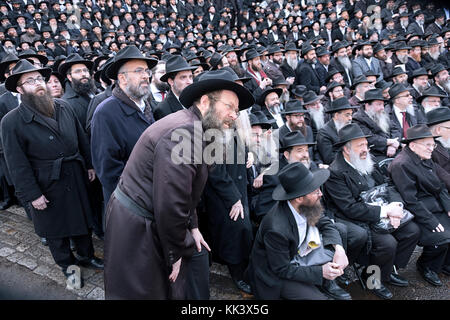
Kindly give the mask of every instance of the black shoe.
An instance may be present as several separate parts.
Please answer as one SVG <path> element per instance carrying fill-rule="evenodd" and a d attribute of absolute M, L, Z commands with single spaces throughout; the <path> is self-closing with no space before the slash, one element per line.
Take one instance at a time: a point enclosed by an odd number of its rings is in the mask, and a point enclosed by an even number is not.
<path fill-rule="evenodd" d="M 416 265 L 419 272 L 424 279 L 426 281 L 431 284 L 435 286 L 441 286 L 443 285 L 437 273 L 433 271 L 428 267 L 426 267 L 422 266 L 418 261 L 416 264 Z"/>
<path fill-rule="evenodd" d="M 7 200 L 0 202 L 0 210 L 5 210 L 12 206 L 15 203 L 11 200 L 13 199 L 7 199 Z"/>
<path fill-rule="evenodd" d="M 79 265 L 93 269 L 99 270 L 103 270 L 104 268 L 104 264 L 102 259 L 95 257 L 94 257 L 90 259 L 80 260 Z"/>
<path fill-rule="evenodd" d="M 390 275 L 389 282 L 389 284 L 400 287 L 407 287 L 409 284 L 408 280 L 405 279 L 396 273 L 392 272 Z"/>
<path fill-rule="evenodd" d="M 44 237 L 42 237 L 41 240 L 42 245 L 47 246 L 48 246 L 48 242 L 46 238 Z"/>
<path fill-rule="evenodd" d="M 252 293 L 253 295 L 250 285 L 245 282 L 246 281 L 240 280 L 234 280 L 233 278 L 233 282 L 234 282 L 236 286 L 239 290 L 251 295 Z"/>
<path fill-rule="evenodd" d="M 372 292 L 378 297 L 382 299 L 387 300 L 392 299 L 393 295 L 390 291 L 390 290 L 385 287 L 382 283 L 377 281 L 380 288 L 368 289 Z"/>
<path fill-rule="evenodd" d="M 448 276 L 450 276 L 450 265 L 445 265 L 447 266 L 443 266 L 442 269 L 442 273 Z"/>
<path fill-rule="evenodd" d="M 345 270 L 344 268 L 344 273 L 343 275 L 338 277 L 335 279 L 338 284 L 340 285 L 347 286 L 352 282 L 352 278 L 350 268 L 346 268 Z"/>
<path fill-rule="evenodd" d="M 322 292 L 328 296 L 334 299 L 339 300 L 352 300 L 351 295 L 341 288 L 338 285 L 335 281 L 331 280 L 324 280 L 323 284 L 321 288 Z"/>

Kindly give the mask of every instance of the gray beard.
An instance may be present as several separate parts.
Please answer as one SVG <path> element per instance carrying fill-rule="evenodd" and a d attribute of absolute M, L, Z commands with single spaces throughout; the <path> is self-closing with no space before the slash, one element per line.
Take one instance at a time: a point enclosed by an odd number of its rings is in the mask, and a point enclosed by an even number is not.
<path fill-rule="evenodd" d="M 310 111 L 311 118 L 314 122 L 317 128 L 317 130 L 319 130 L 323 127 L 324 127 L 325 122 L 324 119 L 323 107 L 322 106 L 320 110 L 312 109 L 308 110 Z"/>
<path fill-rule="evenodd" d="M 425 114 L 436 108 L 438 107 L 432 107 L 431 107 L 423 105 L 422 106 L 424 109 Z M 437 106 L 439 107 L 441 106 Z"/>
<path fill-rule="evenodd" d="M 339 62 L 340 64 L 341 62 L 341 64 L 344 68 L 349 70 L 350 72 L 352 69 L 352 64 L 349 58 L 347 57 L 339 57 L 337 58 Z"/>
<path fill-rule="evenodd" d="M 437 51 L 433 53 L 429 52 L 429 54 L 433 60 L 437 60 L 438 59 L 440 55 L 440 51 Z"/>
<path fill-rule="evenodd" d="M 440 142 L 446 149 L 450 149 L 450 137 L 446 139 L 442 138 L 444 137 L 440 137 L 435 139 Z"/>
<path fill-rule="evenodd" d="M 286 62 L 293 70 L 297 70 L 296 69 L 298 65 L 298 59 L 296 59 L 286 58 Z"/>
<path fill-rule="evenodd" d="M 383 132 L 388 134 L 390 129 L 390 119 L 386 112 L 382 111 L 381 113 L 377 113 L 370 111 L 366 111 L 367 115 L 378 125 Z"/>
<path fill-rule="evenodd" d="M 374 162 L 371 157 L 370 153 L 369 152 L 366 158 L 367 159 L 362 160 L 357 153 L 356 153 L 351 150 L 350 151 L 350 161 L 349 161 L 355 168 L 359 173 L 364 174 L 370 174 L 373 172 L 374 166 Z"/>
<path fill-rule="evenodd" d="M 444 83 L 441 85 L 448 94 L 450 94 L 450 80 L 448 80 L 448 81 Z"/>
<path fill-rule="evenodd" d="M 341 122 L 334 120 L 333 119 L 337 132 L 338 132 L 346 125 L 350 123 L 351 122 Z"/>
<path fill-rule="evenodd" d="M 4 48 L 4 49 L 6 53 L 7 54 L 13 54 L 17 55 L 17 50 L 13 47 L 8 47 Z"/>
<path fill-rule="evenodd" d="M 287 91 L 288 92 L 283 92 L 281 96 L 280 97 L 280 101 L 283 105 L 290 100 L 289 92 Z"/>
<path fill-rule="evenodd" d="M 400 55 L 401 56 L 397 55 L 396 55 L 398 59 L 402 64 L 406 64 L 408 60 L 408 56 L 406 55 L 402 55 L 404 56 Z"/>

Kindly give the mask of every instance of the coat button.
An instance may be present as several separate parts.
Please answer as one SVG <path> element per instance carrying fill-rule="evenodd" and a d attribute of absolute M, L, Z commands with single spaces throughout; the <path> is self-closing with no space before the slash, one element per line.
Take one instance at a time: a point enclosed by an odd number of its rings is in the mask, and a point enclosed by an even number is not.
<path fill-rule="evenodd" d="M 51 134 L 49 137 L 50 140 L 53 140 L 54 138 Z"/>
<path fill-rule="evenodd" d="M 242 176 L 240 174 L 238 177 L 238 180 L 242 180 Z"/>

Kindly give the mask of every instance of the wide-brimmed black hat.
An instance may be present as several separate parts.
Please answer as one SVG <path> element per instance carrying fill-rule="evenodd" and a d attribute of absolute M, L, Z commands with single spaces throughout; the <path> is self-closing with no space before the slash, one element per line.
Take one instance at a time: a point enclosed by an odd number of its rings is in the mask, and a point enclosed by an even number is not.
<path fill-rule="evenodd" d="M 409 50 L 413 48 L 409 46 L 405 43 L 407 42 L 402 41 L 398 41 L 393 48 L 394 51 L 403 50 Z"/>
<path fill-rule="evenodd" d="M 211 68 L 210 70 L 215 70 L 217 69 L 219 64 L 223 58 L 224 56 L 224 55 L 217 52 L 214 52 L 211 57 L 209 61 Z"/>
<path fill-rule="evenodd" d="M 234 81 L 242 81 L 244 83 L 252 79 L 250 76 L 246 76 L 246 74 L 244 74 L 241 76 L 238 75 L 230 66 L 226 66 L 226 67 L 221 68 L 221 70 L 225 70 L 229 72 L 233 75 L 234 79 Z"/>
<path fill-rule="evenodd" d="M 246 61 L 245 62 L 261 56 L 260 52 L 259 54 L 255 49 L 250 49 L 246 52 L 245 56 L 245 60 L 242 61 Z"/>
<path fill-rule="evenodd" d="M 417 103 L 421 103 L 424 98 L 429 97 L 433 97 L 446 98 L 447 96 L 440 93 L 437 87 L 433 86 L 431 86 L 424 91 L 421 96 L 416 99 Z"/>
<path fill-rule="evenodd" d="M 388 82 L 384 80 L 381 80 L 375 83 L 375 87 L 382 90 L 383 92 L 386 89 L 391 87 L 393 83 L 394 82 Z"/>
<path fill-rule="evenodd" d="M 21 76 L 27 73 L 38 71 L 44 77 L 46 82 L 47 82 L 50 77 L 52 70 L 49 68 L 38 68 L 36 67 L 26 59 L 20 59 L 11 71 L 11 75 L 6 79 L 5 84 L 5 88 L 9 91 L 13 92 L 17 92 L 16 87 L 17 87 L 17 83 Z"/>
<path fill-rule="evenodd" d="M 426 113 L 427 121 L 427 125 L 429 126 L 441 123 L 448 121 L 450 121 L 450 108 L 448 107 L 441 107 L 433 109 L 432 110 Z"/>
<path fill-rule="evenodd" d="M 411 83 L 412 83 L 414 78 L 421 76 L 425 76 L 429 77 L 429 75 L 426 69 L 422 67 L 421 68 L 415 69 L 411 74 L 408 79 L 408 82 Z"/>
<path fill-rule="evenodd" d="M 439 72 L 446 70 L 448 69 L 442 64 L 440 63 L 437 64 L 435 64 L 431 69 L 432 77 L 436 76 Z"/>
<path fill-rule="evenodd" d="M 20 59 L 14 54 L 12 53 L 7 54 L 9 55 L 4 56 L 0 63 L 0 82 L 6 81 L 5 80 L 4 74 L 6 73 L 7 69 L 7 68 L 10 64 L 18 62 Z"/>
<path fill-rule="evenodd" d="M 38 59 L 43 66 L 45 66 L 48 62 L 48 58 L 45 56 L 38 54 L 33 50 L 32 49 L 29 49 L 22 51 L 18 54 L 18 58 L 22 59 L 33 58 L 33 57 Z"/>
<path fill-rule="evenodd" d="M 321 46 L 316 49 L 316 56 L 319 57 L 323 56 L 328 54 L 328 55 L 332 53 L 330 52 L 329 52 L 325 46 Z"/>
<path fill-rule="evenodd" d="M 366 103 L 377 100 L 386 101 L 388 100 L 384 98 L 382 93 L 382 89 L 376 88 L 378 89 L 372 89 L 365 92 L 365 95 L 364 100 L 360 101 L 360 103 Z"/>
<path fill-rule="evenodd" d="M 274 190 L 272 194 L 272 198 L 277 201 L 281 201 L 290 200 L 307 195 L 319 188 L 330 176 L 330 170 L 322 169 L 312 172 L 299 162 L 295 162 L 285 166 L 279 173 L 278 176 L 280 183 Z"/>
<path fill-rule="evenodd" d="M 286 115 L 297 113 L 309 113 L 309 111 L 305 109 L 304 110 L 303 104 L 301 101 L 297 100 L 290 100 L 285 104 L 284 109 L 282 112 L 279 113 Z"/>
<path fill-rule="evenodd" d="M 198 68 L 194 66 L 191 66 L 186 60 L 186 59 L 181 56 L 177 55 L 173 55 L 167 60 L 166 65 L 166 73 L 159 79 L 162 81 L 167 82 L 167 81 L 171 75 L 175 74 L 182 71 L 187 71 L 191 70 L 192 71 Z"/>
<path fill-rule="evenodd" d="M 346 48 L 347 47 L 347 43 L 346 43 L 342 41 L 338 41 L 338 42 L 333 43 L 332 48 L 331 46 L 332 53 L 336 53 L 339 50 L 343 48 Z"/>
<path fill-rule="evenodd" d="M 397 67 L 394 67 L 392 72 L 389 78 L 392 78 L 399 75 L 403 74 L 407 74 L 407 72 L 401 67 L 399 66 L 395 66 Z"/>
<path fill-rule="evenodd" d="M 239 110 L 243 110 L 248 108 L 254 104 L 255 100 L 251 92 L 244 87 L 234 81 L 233 76 L 229 71 L 218 69 L 220 70 L 208 71 L 198 76 L 198 80 L 185 88 L 182 92 L 179 99 L 183 106 L 189 107 L 192 106 L 193 102 L 203 95 L 213 91 L 224 90 L 229 90 L 235 92 L 239 99 Z"/>
<path fill-rule="evenodd" d="M 371 81 L 370 81 L 365 77 L 367 76 L 361 75 L 354 79 L 353 83 L 351 87 L 352 90 L 354 90 L 358 84 L 365 83 L 371 83 Z"/>
<path fill-rule="evenodd" d="M 303 96 L 307 91 L 307 87 L 303 85 L 298 85 L 291 91 L 293 95 L 299 97 L 303 97 Z"/>
<path fill-rule="evenodd" d="M 303 104 L 306 105 L 310 104 L 322 99 L 323 97 L 323 95 L 316 95 L 316 93 L 314 91 L 310 90 L 304 94 L 303 97 Z"/>
<path fill-rule="evenodd" d="M 325 81 L 327 84 L 335 74 L 340 73 L 342 74 L 341 71 L 336 68 L 331 66 L 332 67 L 329 67 L 328 71 Z"/>
<path fill-rule="evenodd" d="M 358 106 L 351 106 L 347 98 L 344 96 L 333 101 L 325 111 L 327 113 L 333 113 L 344 110 L 351 109 L 356 109 L 360 107 Z"/>
<path fill-rule="evenodd" d="M 267 130 L 271 128 L 272 127 L 270 122 L 267 118 L 265 114 L 261 111 L 257 111 L 255 112 L 251 112 L 249 115 L 250 126 L 261 126 L 263 130 L 264 129 Z"/>
<path fill-rule="evenodd" d="M 286 133 L 284 136 L 280 137 L 280 145 L 278 149 L 280 153 L 286 151 L 288 148 L 296 146 L 305 145 L 314 145 L 317 143 L 313 141 L 307 141 L 306 137 L 300 132 L 301 131 L 296 130 Z"/>
<path fill-rule="evenodd" d="M 275 92 L 279 97 L 280 97 L 283 92 L 283 89 L 279 88 L 273 88 L 269 86 L 266 87 L 266 88 L 260 96 L 257 102 L 260 106 L 264 106 L 265 104 L 265 100 L 268 94 Z"/>
<path fill-rule="evenodd" d="M 271 55 L 275 53 L 282 52 L 280 53 L 286 52 L 282 49 L 281 49 L 279 45 L 273 44 L 274 45 L 270 45 L 267 50 L 268 50 L 268 55 Z"/>
<path fill-rule="evenodd" d="M 315 48 L 309 43 L 307 42 L 303 44 L 301 50 L 301 55 L 304 56 L 309 52 L 313 50 L 315 50 Z"/>
<path fill-rule="evenodd" d="M 100 82 L 100 79 L 109 85 L 113 84 L 112 83 L 111 79 L 108 78 L 106 74 L 106 71 L 107 69 L 111 64 L 114 60 L 114 57 L 111 57 L 106 60 L 106 62 L 95 72 L 94 77 L 94 79 L 98 82 Z"/>
<path fill-rule="evenodd" d="M 393 99 L 398 95 L 403 92 L 407 91 L 409 92 L 408 88 L 404 86 L 404 85 L 400 83 L 395 83 L 389 90 L 389 94 L 391 99 Z"/>
<path fill-rule="evenodd" d="M 338 134 L 339 138 L 338 142 L 333 145 L 335 147 L 340 147 L 344 145 L 348 142 L 355 139 L 364 138 L 370 137 L 372 135 L 366 135 L 362 130 L 358 124 L 354 123 L 350 123 L 341 128 L 341 129 Z"/>
<path fill-rule="evenodd" d="M 403 143 L 408 144 L 412 141 L 420 139 L 429 138 L 436 138 L 441 136 L 434 136 L 431 132 L 430 128 L 427 125 L 423 124 L 418 124 L 416 125 L 411 127 L 407 129 L 406 136 L 407 137 L 403 139 L 399 142 Z"/>
<path fill-rule="evenodd" d="M 291 42 L 287 43 L 284 49 L 285 52 L 290 51 L 298 51 L 296 52 L 302 51 L 296 47 L 298 46 L 296 46 L 294 42 Z"/>
<path fill-rule="evenodd" d="M 78 64 L 82 64 L 86 65 L 87 68 L 91 70 L 93 65 L 93 61 L 87 60 L 83 58 L 77 53 L 72 53 L 66 58 L 65 62 L 60 65 L 58 69 L 59 74 L 66 76 L 67 72 L 73 65 Z"/>
<path fill-rule="evenodd" d="M 335 88 L 337 87 L 341 87 L 344 88 L 345 86 L 345 84 L 339 83 L 335 81 L 330 82 L 327 86 L 327 88 L 325 94 L 327 94 Z"/>
<path fill-rule="evenodd" d="M 113 61 L 106 70 L 106 74 L 110 79 L 117 80 L 117 75 L 119 70 L 122 65 L 129 61 L 134 60 L 144 60 L 147 64 L 149 69 L 152 69 L 158 62 L 158 60 L 151 58 L 145 57 L 137 47 L 133 45 L 128 45 L 117 52 L 115 56 Z"/>

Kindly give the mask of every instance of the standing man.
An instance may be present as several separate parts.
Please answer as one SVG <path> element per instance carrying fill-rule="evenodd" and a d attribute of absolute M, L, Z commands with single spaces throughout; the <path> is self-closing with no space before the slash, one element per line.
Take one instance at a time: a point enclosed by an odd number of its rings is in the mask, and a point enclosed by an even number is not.
<path fill-rule="evenodd" d="M 302 55 L 305 61 L 299 65 L 296 70 L 296 79 L 298 80 L 298 84 L 305 85 L 307 89 L 313 91 L 317 94 L 320 92 L 325 92 L 326 88 L 323 84 L 321 87 L 320 79 L 318 74 L 316 68 L 317 59 L 315 49 L 309 43 L 305 43 L 302 47 Z"/>
<path fill-rule="evenodd" d="M 90 233 L 92 225 L 90 200 L 87 192 L 88 180 L 92 181 L 96 177 L 92 167 L 89 146 L 85 132 L 67 103 L 59 99 L 53 100 L 47 90 L 45 83 L 50 77 L 51 68 L 36 68 L 26 60 L 20 60 L 14 68 L 11 75 L 6 81 L 5 85 L 8 90 L 20 93 L 22 102 L 18 107 L 7 114 L 1 121 L 1 133 L 6 163 L 18 196 L 23 203 L 31 202 L 32 207 L 31 214 L 36 233 L 41 237 L 47 238 L 50 250 L 55 261 L 67 277 L 66 269 L 77 262 L 70 249 L 69 238 L 73 239 L 82 264 L 98 269 L 103 269 L 103 261 L 94 256 L 94 250 Z"/>
<path fill-rule="evenodd" d="M 115 187 L 136 142 L 144 130 L 154 122 L 150 106 L 146 101 L 146 97 L 150 94 L 150 85 L 151 69 L 156 65 L 157 60 L 144 57 L 136 46 L 127 46 L 118 52 L 113 61 L 106 71 L 108 77 L 117 82 L 111 96 L 105 100 L 99 105 L 94 113 L 91 124 L 91 139 L 92 161 L 102 185 L 105 207 Z"/>
<path fill-rule="evenodd" d="M 105 252 L 106 267 L 105 272 L 105 293 L 107 299 L 209 299 L 209 276 L 208 257 L 205 250 L 210 250 L 198 228 L 196 209 L 208 176 L 208 167 L 204 159 L 197 159 L 196 152 L 184 152 L 181 160 L 178 147 L 180 136 L 190 150 L 198 149 L 202 155 L 205 145 L 202 138 L 204 131 L 211 129 L 221 130 L 232 128 L 240 110 L 250 107 L 254 102 L 252 94 L 242 86 L 234 82 L 232 73 L 224 70 L 209 71 L 200 76 L 198 81 L 185 88 L 180 97 L 181 103 L 189 108 L 172 114 L 157 122 L 145 131 L 135 146 L 107 208 Z"/>
<path fill-rule="evenodd" d="M 186 108 L 182 104 L 179 99 L 182 91 L 193 82 L 193 71 L 198 67 L 189 65 L 183 57 L 179 55 L 174 55 L 168 59 L 165 66 L 165 74 L 161 75 L 160 81 L 166 82 L 170 85 L 170 90 L 167 95 L 156 107 L 154 111 L 155 119 L 158 120 L 170 114 Z"/>

